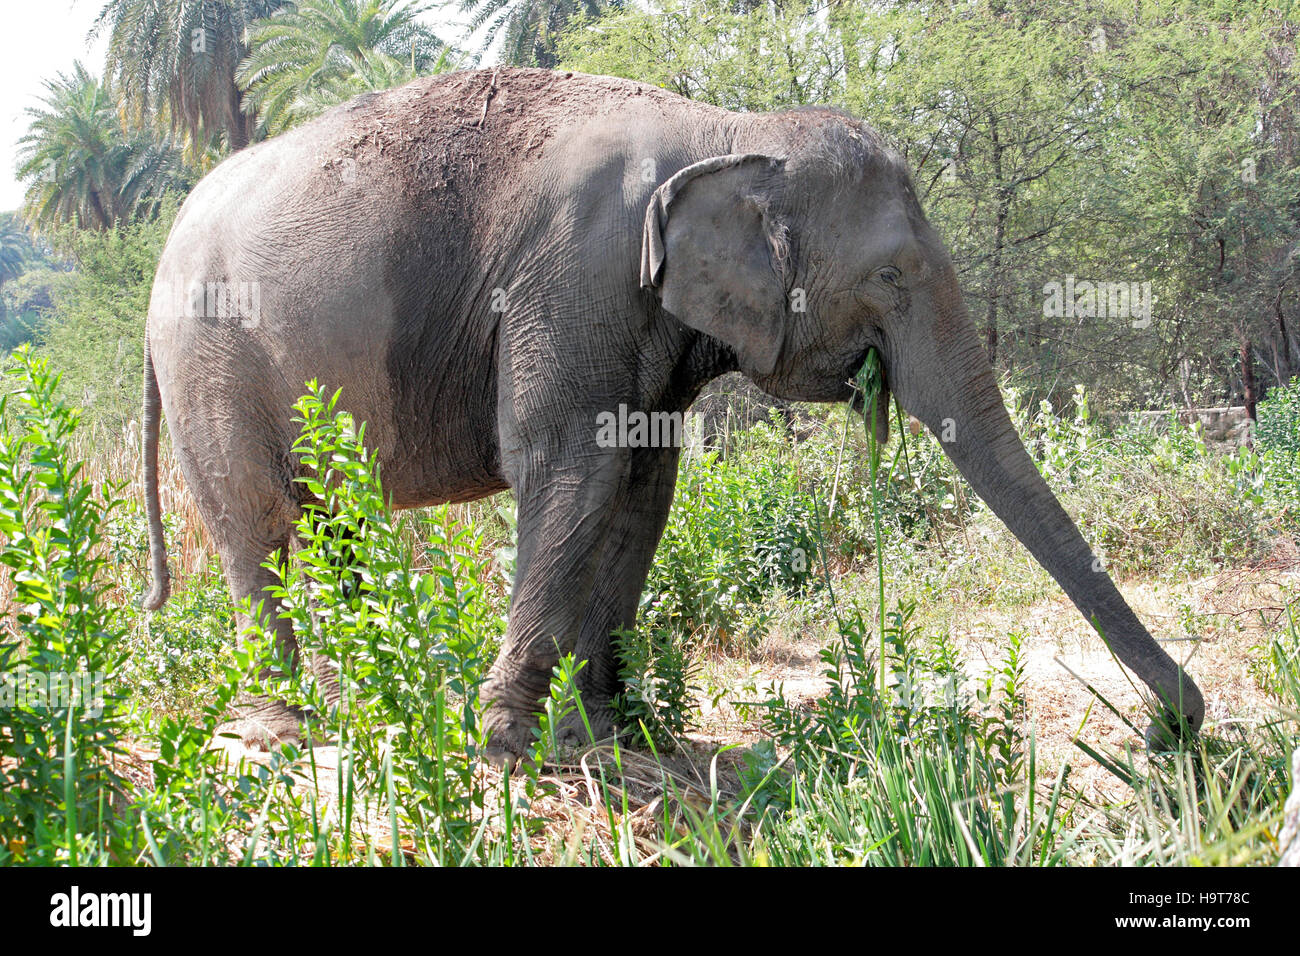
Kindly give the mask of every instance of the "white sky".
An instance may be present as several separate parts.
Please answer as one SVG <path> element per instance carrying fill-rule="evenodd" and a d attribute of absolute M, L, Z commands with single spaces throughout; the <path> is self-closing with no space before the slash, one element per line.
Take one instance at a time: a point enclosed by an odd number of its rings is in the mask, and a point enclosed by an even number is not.
<path fill-rule="evenodd" d="M 87 36 L 105 0 L 0 0 L 5 27 L 0 33 L 0 211 L 14 210 L 20 205 L 24 192 L 24 186 L 15 179 L 14 170 L 17 160 L 17 141 L 26 133 L 29 119 L 25 108 L 37 106 L 44 92 L 44 81 L 71 71 L 74 61 L 81 59 L 95 76 L 102 73 L 106 42 L 103 36 L 88 44 Z M 460 26 L 451 26 L 453 13 L 431 12 L 422 16 L 445 41 L 456 42 L 461 36 Z"/>

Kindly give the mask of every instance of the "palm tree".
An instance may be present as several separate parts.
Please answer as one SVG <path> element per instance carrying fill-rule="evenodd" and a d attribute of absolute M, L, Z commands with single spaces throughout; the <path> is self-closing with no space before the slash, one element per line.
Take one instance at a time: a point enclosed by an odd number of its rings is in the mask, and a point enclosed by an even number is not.
<path fill-rule="evenodd" d="M 16 278 L 25 271 L 32 247 L 28 232 L 17 216 L 11 213 L 0 214 L 0 287 L 6 282 Z"/>
<path fill-rule="evenodd" d="M 395 59 L 384 54 L 377 53 L 367 58 L 356 71 L 303 93 L 295 103 L 292 113 L 295 122 L 304 121 L 367 92 L 379 91 L 401 85 L 415 78 L 418 74 L 410 69 L 409 61 Z M 442 56 L 426 73 L 433 74 L 444 72 L 452 68 L 448 57 Z"/>
<path fill-rule="evenodd" d="M 281 8 L 274 16 L 253 25 L 249 32 L 249 54 L 237 70 L 237 83 L 246 91 L 244 111 L 258 114 L 261 129 L 269 136 L 310 118 L 329 106 L 368 90 L 387 88 L 407 81 L 422 73 L 441 71 L 448 67 L 448 48 L 429 28 L 415 19 L 428 7 L 408 5 L 406 0 L 304 0 Z"/>
<path fill-rule="evenodd" d="M 501 34 L 503 41 L 500 56 L 502 62 L 510 65 L 552 68 L 557 65 L 556 49 L 559 37 L 575 14 L 597 17 L 607 10 L 623 9 L 623 0 L 461 0 L 461 11 L 473 13 L 468 24 L 472 33 L 487 24 L 483 45 L 485 51 Z"/>
<path fill-rule="evenodd" d="M 148 119 L 162 120 L 173 133 L 185 131 L 187 152 L 192 159 L 211 147 L 214 138 L 233 151 L 246 146 L 254 136 L 255 119 L 241 111 L 240 94 L 234 79 L 236 68 L 247 52 L 244 40 L 251 25 L 286 5 L 286 0 L 107 0 L 94 29 L 110 29 L 107 70 L 137 125 Z"/>
<path fill-rule="evenodd" d="M 27 108 L 31 120 L 27 134 L 19 140 L 19 179 L 30 180 L 21 214 L 37 231 L 51 231 L 64 223 L 101 230 L 155 213 L 166 191 L 187 188 L 193 176 L 182 166 L 180 152 L 171 141 L 157 139 L 147 130 L 124 131 L 113 92 L 77 62 L 72 73 L 47 82 L 43 108 Z"/>

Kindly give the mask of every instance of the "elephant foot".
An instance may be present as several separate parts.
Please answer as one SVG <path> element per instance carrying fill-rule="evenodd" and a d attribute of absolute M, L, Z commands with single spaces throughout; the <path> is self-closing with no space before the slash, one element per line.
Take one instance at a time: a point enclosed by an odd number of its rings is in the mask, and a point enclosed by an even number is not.
<path fill-rule="evenodd" d="M 216 728 L 217 745 L 224 745 L 222 738 L 226 735 L 235 735 L 244 749 L 254 752 L 269 752 L 287 744 L 301 745 L 305 737 L 303 730 L 304 715 L 301 710 L 274 699 L 249 696 L 235 704 L 232 710 L 231 718 Z"/>
<path fill-rule="evenodd" d="M 581 716 L 576 710 L 565 717 L 557 728 L 556 741 L 561 750 L 571 752 L 582 750 L 595 745 L 611 741 L 625 734 L 624 728 L 620 728 L 612 705 L 591 706 L 584 702 L 587 720 L 585 725 Z M 586 725 L 590 724 L 590 733 Z"/>
<path fill-rule="evenodd" d="M 513 772 L 522 760 L 530 756 L 537 738 L 533 731 L 537 724 L 536 715 L 493 704 L 484 714 L 484 727 L 490 736 L 482 754 L 487 762 Z M 612 707 L 606 706 L 587 710 L 587 720 L 590 725 L 590 733 L 577 712 L 570 713 L 561 722 L 555 733 L 557 747 L 564 754 L 575 754 L 592 746 L 615 739 L 621 733 Z"/>
<path fill-rule="evenodd" d="M 535 714 L 529 713 L 494 702 L 486 710 L 483 717 L 483 726 L 487 741 L 483 749 L 483 759 L 488 763 L 499 767 L 508 772 L 513 772 L 529 753 L 536 738 L 532 731 L 537 722 Z"/>

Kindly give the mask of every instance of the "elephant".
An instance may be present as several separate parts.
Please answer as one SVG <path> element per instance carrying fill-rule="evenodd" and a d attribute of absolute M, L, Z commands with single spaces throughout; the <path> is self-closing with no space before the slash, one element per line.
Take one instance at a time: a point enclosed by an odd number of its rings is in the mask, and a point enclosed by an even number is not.
<path fill-rule="evenodd" d="M 1040 475 L 1008 416 L 989 359 L 968 314 L 949 253 L 923 213 L 906 164 L 871 127 L 835 107 L 804 107 L 773 113 L 736 113 L 623 79 L 536 69 L 454 71 L 357 98 L 292 131 L 237 152 L 210 172 L 184 201 L 161 256 L 147 318 L 142 427 L 152 587 L 143 604 L 156 610 L 170 593 L 155 464 L 162 416 L 236 602 L 249 599 L 274 618 L 268 555 L 289 550 L 305 502 L 290 409 L 309 379 L 338 390 L 381 465 L 386 493 L 396 509 L 469 501 L 511 488 L 517 500 L 517 557 L 506 637 L 482 687 L 488 756 L 510 767 L 527 751 L 553 667 L 564 653 L 584 662 L 577 683 L 597 735 L 615 731 L 611 701 L 620 684 L 610 634 L 634 625 L 638 601 L 672 502 L 680 450 L 677 442 L 597 441 L 599 420 L 624 408 L 654 415 L 683 413 L 708 381 L 737 370 L 773 397 L 831 404 L 854 400 L 852 381 L 873 348 L 880 357 L 887 394 L 939 437 L 954 465 L 1153 693 L 1160 710 L 1153 732 L 1195 733 L 1205 713 L 1199 688 L 1146 631 Z M 243 713 L 235 728 L 250 748 L 298 738 L 298 713 L 264 698 Z M 278 620 L 277 641 L 296 649 L 292 628 Z"/>

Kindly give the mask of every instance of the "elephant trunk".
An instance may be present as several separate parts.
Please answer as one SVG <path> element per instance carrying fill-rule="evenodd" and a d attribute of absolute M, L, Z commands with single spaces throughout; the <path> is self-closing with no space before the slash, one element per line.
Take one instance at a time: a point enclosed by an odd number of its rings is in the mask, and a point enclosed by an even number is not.
<path fill-rule="evenodd" d="M 1122 661 L 1151 688 L 1164 706 L 1147 736 L 1150 743 L 1165 742 L 1180 731 L 1179 714 L 1195 732 L 1205 715 L 1202 695 L 1194 683 L 1146 631 L 1042 477 L 1010 421 L 986 353 L 967 314 L 950 263 L 940 268 L 934 281 L 913 296 L 912 320 L 901 333 L 884 341 L 886 371 L 900 403 L 940 438 L 943 448 L 970 485 L 1058 583 Z"/>

